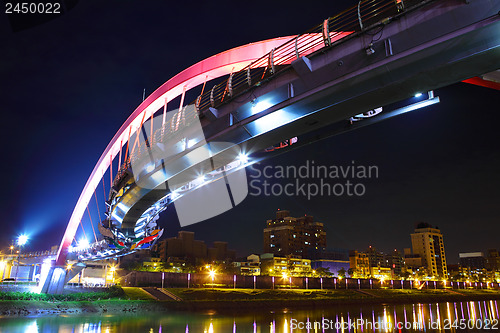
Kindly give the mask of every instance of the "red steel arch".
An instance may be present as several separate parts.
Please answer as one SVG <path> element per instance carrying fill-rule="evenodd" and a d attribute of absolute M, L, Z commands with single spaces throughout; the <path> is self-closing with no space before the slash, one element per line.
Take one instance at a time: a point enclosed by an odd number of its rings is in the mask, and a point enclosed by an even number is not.
<path fill-rule="evenodd" d="M 251 43 L 225 51 L 205 59 L 182 71 L 167 81 L 143 101 L 134 111 L 116 133 L 102 154 L 89 177 L 73 211 L 59 248 L 56 261 L 56 265 L 64 265 L 69 248 L 75 236 L 79 224 L 91 199 L 96 188 L 113 160 L 127 142 L 129 130 L 133 133 L 140 127 L 143 117 L 147 118 L 163 107 L 165 102 L 173 99 L 182 94 L 183 90 L 189 90 L 207 81 L 238 71 L 289 40 L 296 36 L 287 36 Z"/>

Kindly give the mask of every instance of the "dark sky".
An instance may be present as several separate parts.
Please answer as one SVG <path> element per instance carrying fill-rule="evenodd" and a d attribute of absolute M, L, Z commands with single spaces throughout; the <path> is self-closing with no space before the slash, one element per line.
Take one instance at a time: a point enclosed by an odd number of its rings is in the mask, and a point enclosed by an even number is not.
<path fill-rule="evenodd" d="M 32 239 L 27 249 L 44 249 L 59 243 L 76 201 L 99 156 L 120 126 L 141 101 L 143 88 L 150 93 L 178 72 L 200 60 L 233 47 L 260 40 L 303 32 L 330 16 L 352 5 L 353 1 L 310 1 L 304 2 L 276 1 L 233 2 L 227 1 L 181 2 L 149 1 L 81 1 L 64 15 L 41 25 L 14 32 L 5 14 L 0 15 L 0 61 L 2 164 L 3 186 L 0 204 L 1 244 L 8 245 L 19 233 L 28 233 Z M 186 228 L 196 232 L 196 237 L 207 241 L 225 240 L 242 255 L 262 251 L 262 230 L 266 220 L 273 217 L 276 209 L 290 209 L 294 216 L 309 214 L 325 224 L 328 236 L 328 246 L 364 250 L 369 244 L 385 251 L 410 246 L 410 238 L 415 222 L 424 221 L 440 227 L 444 235 L 449 262 L 457 262 L 458 252 L 500 248 L 500 190 L 499 117 L 500 93 L 494 90 L 459 83 L 436 91 L 442 103 L 320 142 L 268 160 L 262 165 L 302 165 L 308 160 L 324 165 L 377 165 L 380 177 L 365 182 L 367 193 L 361 197 L 318 197 L 308 200 L 303 197 L 249 197 L 236 208 L 215 218 Z M 162 218 L 167 235 L 174 235 L 179 229 L 174 210 L 170 209 Z M 103 191 L 98 188 L 98 198 L 102 203 Z M 94 204 L 91 213 L 96 220 L 97 212 Z"/>

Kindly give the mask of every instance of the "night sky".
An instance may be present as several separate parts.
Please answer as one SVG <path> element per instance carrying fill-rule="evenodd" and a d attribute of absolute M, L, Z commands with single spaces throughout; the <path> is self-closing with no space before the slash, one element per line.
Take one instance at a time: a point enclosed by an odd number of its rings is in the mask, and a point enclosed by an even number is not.
<path fill-rule="evenodd" d="M 41 25 L 16 31 L 5 14 L 0 15 L 1 152 L 2 196 L 0 203 L 0 241 L 4 251 L 18 234 L 27 233 L 31 239 L 27 250 L 42 250 L 59 243 L 74 206 L 85 183 L 100 155 L 117 130 L 142 100 L 143 89 L 149 94 L 178 72 L 200 60 L 233 47 L 260 40 L 303 32 L 351 5 L 355 1 L 311 1 L 294 3 L 289 1 L 255 1 L 238 6 L 231 1 L 179 2 L 174 6 L 171 1 L 81 1 L 65 14 Z M 377 165 L 380 177 L 365 182 L 366 194 L 361 197 L 277 197 L 249 196 L 236 208 L 210 220 L 184 228 L 196 232 L 195 237 L 207 241 L 224 240 L 241 255 L 262 252 L 262 229 L 278 208 L 291 210 L 292 216 L 307 214 L 324 223 L 329 247 L 364 250 L 371 244 L 384 252 L 411 246 L 410 235 L 417 221 L 439 226 L 443 233 L 449 263 L 458 262 L 458 252 L 483 251 L 489 248 L 500 248 L 500 171 L 499 91 L 458 83 L 435 92 L 441 99 L 441 103 L 274 157 L 259 165 L 302 165 L 308 160 L 323 165 Z M 173 206 L 161 218 L 167 237 L 175 235 L 180 229 Z M 101 186 L 97 191 L 102 213 L 103 191 Z M 96 221 L 97 211 L 94 203 L 90 211 Z M 84 218 L 89 235 L 88 214 Z M 109 191 L 109 175 L 105 187 Z"/>

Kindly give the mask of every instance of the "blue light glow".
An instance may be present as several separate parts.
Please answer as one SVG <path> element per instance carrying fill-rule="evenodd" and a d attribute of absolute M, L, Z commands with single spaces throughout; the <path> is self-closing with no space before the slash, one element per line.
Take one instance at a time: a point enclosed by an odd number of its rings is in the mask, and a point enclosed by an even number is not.
<path fill-rule="evenodd" d="M 252 106 L 252 115 L 260 112 L 267 109 L 273 105 L 267 101 L 257 101 L 256 99 Z"/>
<path fill-rule="evenodd" d="M 23 234 L 18 237 L 17 242 L 18 246 L 23 246 L 27 243 L 29 239 L 28 236 Z"/>
<path fill-rule="evenodd" d="M 81 249 L 85 249 L 89 248 L 90 244 L 88 240 L 86 238 L 82 238 L 78 243 L 78 247 Z"/>
<path fill-rule="evenodd" d="M 240 153 L 238 156 L 238 160 L 243 164 L 247 164 L 249 160 L 248 155 L 243 153 Z"/>

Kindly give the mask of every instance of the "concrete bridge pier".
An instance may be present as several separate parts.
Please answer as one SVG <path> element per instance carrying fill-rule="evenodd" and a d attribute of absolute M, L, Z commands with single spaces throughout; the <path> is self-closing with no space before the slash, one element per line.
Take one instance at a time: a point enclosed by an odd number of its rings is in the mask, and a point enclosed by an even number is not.
<path fill-rule="evenodd" d="M 67 267 L 61 266 L 56 264 L 56 260 L 52 260 L 50 264 L 42 265 L 42 269 L 40 278 L 39 291 L 40 293 L 55 294 L 62 294 L 64 289 L 65 284 L 80 272 L 85 266 L 85 264 L 80 263 L 71 266 L 68 270 Z"/>
<path fill-rule="evenodd" d="M 52 259 L 50 266 L 46 265 L 43 265 L 42 268 L 39 287 L 40 287 L 40 293 L 55 294 L 63 294 L 64 285 L 66 280 L 66 271 L 65 267 L 59 266 L 56 265 L 56 261 Z"/>

